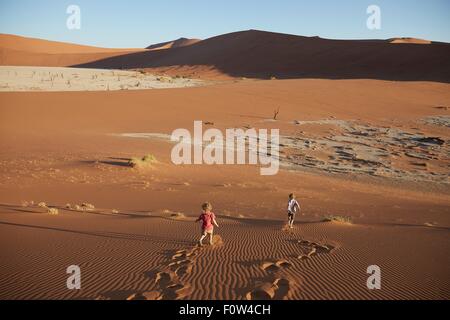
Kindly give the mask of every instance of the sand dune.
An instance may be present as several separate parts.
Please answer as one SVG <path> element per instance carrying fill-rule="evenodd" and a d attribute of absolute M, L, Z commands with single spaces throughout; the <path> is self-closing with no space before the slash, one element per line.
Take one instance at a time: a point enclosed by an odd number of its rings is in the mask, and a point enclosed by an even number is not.
<path fill-rule="evenodd" d="M 96 48 L 0 35 L 0 64 L 47 66 L 82 66 L 90 69 L 2 67 L 2 90 L 51 90 L 52 86 L 57 92 L 0 92 L 0 299 L 251 299 L 450 299 L 449 263 L 450 197 L 449 182 L 450 107 L 448 44 L 415 45 L 415 39 L 400 43 L 381 40 L 339 41 L 246 30 L 180 46 L 172 42 L 134 52 Z M 174 165 L 171 160 L 170 132 L 183 127 L 192 132 L 193 120 L 201 120 L 205 127 L 224 131 L 229 128 L 280 129 L 280 171 L 275 176 L 261 176 L 257 165 Z M 162 90 L 124 90 L 121 85 L 147 88 L 156 80 L 144 71 L 201 77 L 235 78 L 230 81 L 214 81 L 207 86 L 173 89 L 189 80 L 178 76 L 170 86 L 157 80 Z M 194 222 L 202 202 L 211 201 L 219 221 L 212 246 L 196 247 L 200 226 Z M 303 207 L 293 230 L 285 227 L 287 194 L 295 192 Z M 81 266 L 82 290 L 66 290 L 67 266 Z M 369 265 L 379 265 L 382 271 L 382 290 L 368 290 L 366 283 Z M 97 92 L 60 92 L 72 86 L 74 90 L 104 89 Z M 328 79 L 239 79 L 235 77 L 276 78 L 324 78 Z M 137 71 L 98 70 L 93 68 L 144 69 Z M 145 154 L 152 162 L 141 165 Z M 375 79 L 436 81 L 384 81 Z M 115 91 L 103 90 L 113 83 Z"/>
<path fill-rule="evenodd" d="M 432 42 L 428 40 L 415 38 L 409 38 L 405 37 L 407 38 L 397 38 L 389 39 L 389 42 L 394 44 L 396 43 L 403 44 L 401 43 L 412 44 L 431 44 Z"/>
<path fill-rule="evenodd" d="M 119 55 L 136 52 L 145 51 L 145 49 L 114 49 L 80 45 L 18 36 L 6 34 L 0 34 L 0 65 L 19 66 L 69 66 L 74 64 L 85 63 Z"/>
<path fill-rule="evenodd" d="M 19 36 L 7 34 L 0 34 L 0 48 L 20 51 L 37 53 L 60 54 L 94 53 L 105 52 L 126 52 L 143 50 L 145 49 L 131 48 L 116 49 L 114 48 L 105 48 L 60 42 Z"/>
<path fill-rule="evenodd" d="M 449 82 L 450 63 L 447 58 L 450 54 L 450 44 L 433 42 L 425 46 L 412 46 L 408 44 L 428 43 L 424 40 L 409 38 L 399 38 L 384 40 L 334 40 L 252 30 L 221 35 L 201 41 L 183 38 L 151 46 L 147 49 L 106 49 L 5 35 L 0 35 L 0 65 L 52 66 L 73 66 L 108 69 L 132 69 L 147 68 L 155 72 L 201 78 L 238 78 L 247 77 L 267 79 L 274 78 L 310 78 L 347 79 L 366 78 L 370 79 Z M 159 50 L 169 48 L 172 50 Z"/>
<path fill-rule="evenodd" d="M 145 49 L 155 50 L 168 49 L 188 46 L 198 42 L 202 40 L 198 39 L 195 39 L 179 38 L 179 39 L 171 41 L 155 44 L 149 46 Z"/>
<path fill-rule="evenodd" d="M 450 43 L 435 43 L 425 46 L 411 46 L 404 44 L 393 44 L 388 41 L 372 40 L 331 40 L 314 37 L 306 37 L 251 30 L 227 34 L 207 39 L 189 46 L 167 51 L 143 52 L 109 58 L 94 62 L 80 65 L 81 67 L 104 68 L 147 68 L 196 76 L 208 75 L 212 76 L 251 77 L 269 79 L 273 77 L 280 78 L 313 78 L 346 79 L 363 78 L 393 80 L 423 80 L 449 82 L 450 63 L 447 57 L 450 55 Z M 211 74 L 211 69 L 216 72 Z"/>
<path fill-rule="evenodd" d="M 282 170 L 274 177 L 259 176 L 258 166 L 174 166 L 170 159 L 171 145 L 160 139 L 139 139 L 122 133 L 152 133 L 169 134 L 176 128 L 192 129 L 193 120 L 202 119 L 217 129 L 236 128 L 280 128 L 282 135 L 292 137 L 302 148 L 297 151 L 322 160 L 326 168 L 331 153 L 324 141 L 341 144 L 342 150 L 358 154 L 364 144 L 378 149 L 383 142 L 389 152 L 382 165 L 416 173 L 448 173 L 448 156 L 440 152 L 448 146 L 447 107 L 450 103 L 448 84 L 423 82 L 394 82 L 370 80 L 302 80 L 230 82 L 195 88 L 105 92 L 0 92 L 0 262 L 0 297 L 4 299 L 320 299 L 450 299 L 450 286 L 448 273 L 449 255 L 450 200 L 448 181 L 403 179 L 393 176 L 367 174 L 362 170 L 343 172 L 306 168 L 301 161 L 297 170 Z M 211 201 L 220 223 L 213 246 L 195 247 L 200 227 L 193 222 L 203 201 Z M 296 192 L 304 210 L 292 231 L 285 228 L 285 202 L 289 192 Z M 82 290 L 66 290 L 66 267 L 73 264 L 80 265 L 82 274 Z M 374 263 L 382 268 L 382 290 L 368 290 L 366 268 Z M 129 159 L 150 153 L 158 162 L 145 169 L 132 168 Z M 408 165 L 419 160 L 402 155 L 406 151 L 431 158 L 422 160 L 427 166 Z M 347 166 L 347 161 L 359 161 L 357 155 L 349 160 L 337 157 L 332 161 Z M 281 108 L 277 121 L 268 121 L 277 105 Z M 420 135 L 440 138 L 420 140 L 420 144 L 411 144 Z M 310 140 L 311 148 L 304 148 L 306 138 Z M 346 125 L 353 126 L 354 130 L 346 133 Z M 346 150 L 351 140 L 354 150 Z M 52 215 L 48 208 L 59 210 Z"/>
<path fill-rule="evenodd" d="M 309 220 L 303 220 L 295 231 L 281 231 L 284 221 L 268 220 L 237 219 L 219 216 L 221 224 L 214 246 L 195 247 L 198 228 L 191 218 L 176 220 L 156 213 L 151 216 L 132 212 L 114 214 L 101 208 L 90 212 L 78 212 L 61 209 L 59 216 L 50 216 L 32 207 L 10 206 L 0 205 L 2 213 L 0 218 L 1 242 L 15 243 L 10 249 L 2 248 L 2 271 L 0 299 L 150 299 L 248 299 L 252 300 L 313 299 L 446 299 L 450 295 L 448 278 L 444 277 L 448 263 L 448 242 L 441 242 L 441 231 L 423 227 L 358 225 L 348 226 Z M 78 292 L 68 291 L 61 284 L 65 283 L 65 268 L 71 264 L 78 264 L 82 271 L 82 290 Z M 366 290 L 366 267 L 376 261 L 383 269 L 383 290 Z M 383 245 L 374 247 L 373 242 L 397 244 L 386 250 Z M 28 267 L 33 265 L 33 286 L 27 276 Z M 439 250 L 434 250 L 435 243 L 442 243 Z M 16 215 L 22 216 L 18 222 Z M 414 268 L 404 267 L 413 264 Z"/>

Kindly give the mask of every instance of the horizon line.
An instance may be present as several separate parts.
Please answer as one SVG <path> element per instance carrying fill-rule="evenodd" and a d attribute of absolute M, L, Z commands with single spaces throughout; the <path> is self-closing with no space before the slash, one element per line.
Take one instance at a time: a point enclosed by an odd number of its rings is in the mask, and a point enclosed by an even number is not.
<path fill-rule="evenodd" d="M 248 32 L 252 31 L 278 34 L 282 35 L 286 35 L 309 38 L 317 38 L 325 40 L 336 41 L 386 41 L 396 39 L 417 39 L 419 40 L 430 41 L 430 44 L 450 44 L 450 42 L 438 41 L 427 39 L 411 36 L 396 36 L 385 38 L 329 38 L 323 37 L 316 35 L 311 36 L 307 35 L 303 35 L 281 32 L 256 29 L 248 29 L 242 30 L 228 32 L 212 36 L 204 39 L 197 37 L 193 37 L 181 36 L 175 39 L 169 39 L 161 42 L 157 42 L 148 44 L 143 47 L 110 47 L 104 46 L 97 44 L 79 43 L 75 42 L 69 42 L 61 40 L 57 40 L 46 38 L 32 36 L 23 34 L 19 34 L 7 33 L 0 32 L 0 35 L 14 36 L 19 37 L 32 39 L 76 45 L 100 48 L 105 49 L 145 49 L 149 46 L 162 43 L 169 42 L 181 39 L 197 39 L 203 41 L 224 35 L 236 33 Z"/>

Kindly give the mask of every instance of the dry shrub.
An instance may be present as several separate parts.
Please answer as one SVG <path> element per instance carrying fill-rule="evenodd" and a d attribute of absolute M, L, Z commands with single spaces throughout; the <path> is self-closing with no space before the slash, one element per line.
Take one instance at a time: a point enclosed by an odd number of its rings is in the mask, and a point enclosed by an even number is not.
<path fill-rule="evenodd" d="M 326 222 L 337 222 L 349 224 L 353 224 L 352 223 L 351 217 L 340 216 L 334 215 L 328 215 L 327 217 L 326 215 L 323 221 Z"/>
<path fill-rule="evenodd" d="M 59 213 L 58 209 L 56 208 L 47 208 L 47 213 L 49 213 L 51 215 L 58 215 Z"/>
<path fill-rule="evenodd" d="M 174 218 L 183 218 L 186 216 L 182 213 L 180 212 L 172 212 L 170 216 Z"/>
<path fill-rule="evenodd" d="M 148 154 L 141 158 L 135 158 L 137 157 L 132 158 L 129 162 L 129 165 L 134 168 L 143 168 L 148 167 L 157 162 L 157 161 L 154 155 Z"/>
<path fill-rule="evenodd" d="M 91 204 L 87 203 L 82 203 L 81 208 L 83 209 L 81 210 L 87 211 L 91 211 L 95 210 L 95 206 Z"/>

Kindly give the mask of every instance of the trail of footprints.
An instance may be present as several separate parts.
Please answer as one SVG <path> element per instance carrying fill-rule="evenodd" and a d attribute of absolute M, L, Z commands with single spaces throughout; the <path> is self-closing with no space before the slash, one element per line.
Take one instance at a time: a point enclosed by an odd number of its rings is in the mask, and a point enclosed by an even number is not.
<path fill-rule="evenodd" d="M 171 257 L 171 261 L 166 269 L 159 272 L 156 275 L 155 281 L 158 287 L 158 294 L 157 299 L 172 300 L 181 299 L 189 295 L 192 291 L 190 285 L 184 283 L 181 279 L 183 276 L 190 273 L 192 269 L 194 261 L 194 257 L 198 254 L 200 248 L 196 247 L 179 250 Z"/>
<path fill-rule="evenodd" d="M 276 261 L 267 261 L 263 262 L 260 266 L 267 274 L 262 280 L 258 282 L 255 288 L 247 293 L 246 296 L 247 300 L 281 300 L 285 298 L 289 292 L 291 285 L 291 281 L 285 277 L 282 277 L 283 269 L 290 267 L 292 265 L 286 260 L 280 260 Z"/>
<path fill-rule="evenodd" d="M 189 295 L 193 291 L 190 285 L 184 283 L 181 279 L 183 276 L 190 273 L 192 269 L 194 260 L 193 258 L 198 254 L 200 248 L 196 247 L 176 251 L 170 258 L 171 261 L 166 268 L 156 273 L 154 280 L 157 286 L 156 290 L 133 294 L 126 299 L 129 300 L 172 300 L 181 299 Z"/>
<path fill-rule="evenodd" d="M 287 278 L 284 274 L 284 269 L 288 268 L 292 265 L 289 261 L 282 259 L 281 260 L 271 261 L 265 261 L 260 265 L 261 269 L 265 271 L 266 275 L 262 281 L 258 281 L 257 287 L 245 294 L 248 300 L 282 300 L 287 297 L 294 283 Z M 297 242 L 299 245 L 302 252 L 297 258 L 302 260 L 309 259 L 318 254 L 329 254 L 334 248 L 334 246 L 328 245 L 323 245 L 306 240 L 298 240 Z"/>
<path fill-rule="evenodd" d="M 297 242 L 302 250 L 302 254 L 299 255 L 298 258 L 304 260 L 302 259 L 307 259 L 313 257 L 314 255 L 321 254 L 327 254 L 331 252 L 335 247 L 329 244 L 323 245 L 313 242 L 306 240 L 298 240 Z"/>
<path fill-rule="evenodd" d="M 155 281 L 157 286 L 156 290 L 131 295 L 127 300 L 135 300 L 139 299 L 152 300 L 172 300 L 181 299 L 190 295 L 192 291 L 191 286 L 180 279 L 185 275 L 191 272 L 195 258 L 201 249 L 197 246 L 192 248 L 179 250 L 172 255 L 169 263 L 166 268 L 155 274 Z M 284 270 L 292 265 L 288 260 L 281 259 L 277 260 L 265 261 L 260 264 L 260 268 L 267 274 L 261 279 L 257 279 L 256 283 L 256 287 L 248 292 L 245 297 L 249 300 L 282 300 L 286 298 L 294 286 L 294 282 L 290 280 L 285 274 Z M 329 254 L 334 248 L 334 246 L 328 245 L 324 245 L 306 240 L 296 240 L 302 252 L 297 258 L 302 260 L 309 259 L 319 254 Z"/>

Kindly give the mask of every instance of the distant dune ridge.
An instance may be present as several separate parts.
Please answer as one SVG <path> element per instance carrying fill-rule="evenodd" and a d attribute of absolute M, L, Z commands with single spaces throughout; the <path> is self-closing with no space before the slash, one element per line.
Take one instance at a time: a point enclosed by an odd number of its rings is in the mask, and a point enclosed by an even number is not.
<path fill-rule="evenodd" d="M 143 51 L 146 49 L 137 48 L 113 49 L 82 45 L 24 37 L 6 34 L 0 34 L 0 65 L 21 66 L 41 66 L 58 67 L 69 66 L 73 64 L 85 63 L 102 59 L 109 57 Z"/>
<path fill-rule="evenodd" d="M 334 40 L 252 30 L 221 35 L 200 41 L 193 39 L 182 39 L 150 46 L 151 50 L 141 49 L 124 49 L 114 50 L 63 44 L 33 39 L 25 39 L 17 46 L 9 40 L 7 35 L 0 36 L 0 65 L 70 66 L 109 69 L 132 69 L 143 68 L 155 71 L 172 72 L 197 77 L 214 76 L 261 78 L 261 79 L 280 78 L 371 79 L 450 82 L 450 44 L 433 42 L 426 45 L 418 45 L 429 42 L 424 40 L 408 38 L 400 38 L 384 40 Z M 25 42 L 29 43 L 28 49 Z"/>
<path fill-rule="evenodd" d="M 402 38 L 395 38 L 389 39 L 389 42 L 392 43 L 401 43 L 418 44 L 431 44 L 432 42 L 428 40 L 421 39 L 415 38 L 404 37 Z"/>
<path fill-rule="evenodd" d="M 53 54 L 85 53 L 112 52 L 118 52 L 141 51 L 145 49 L 139 48 L 133 48 L 135 49 L 127 48 L 118 49 L 112 48 L 104 48 L 92 46 L 82 45 L 39 39 L 6 34 L 0 34 L 0 48 L 26 52 L 44 53 Z"/>
<path fill-rule="evenodd" d="M 149 46 L 145 49 L 153 50 L 157 50 L 175 48 L 188 46 L 198 42 L 202 40 L 198 39 L 195 39 L 179 38 L 179 39 L 171 41 L 155 44 Z"/>

